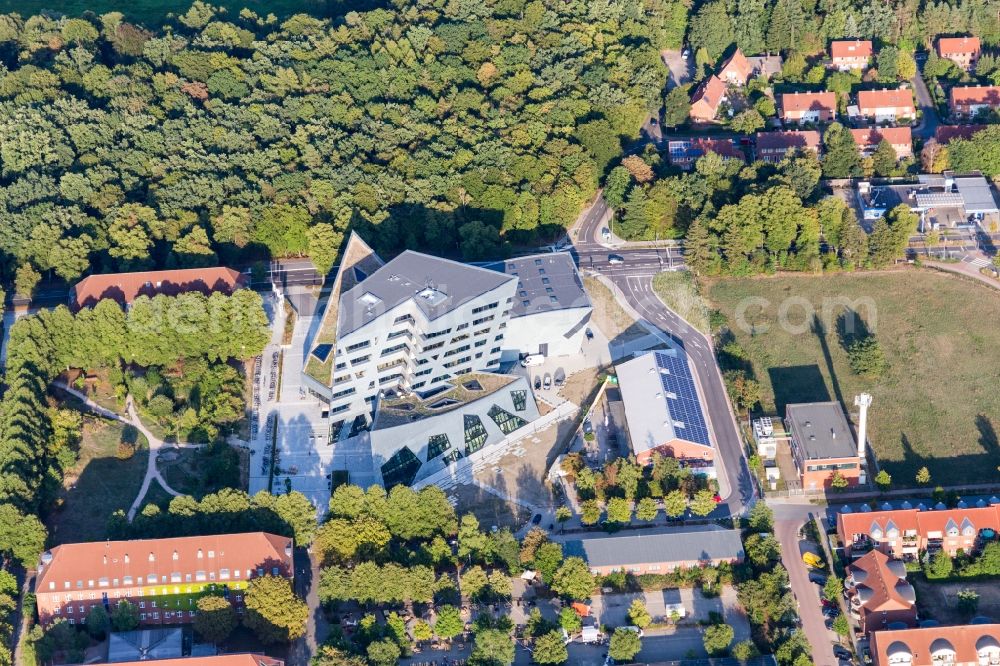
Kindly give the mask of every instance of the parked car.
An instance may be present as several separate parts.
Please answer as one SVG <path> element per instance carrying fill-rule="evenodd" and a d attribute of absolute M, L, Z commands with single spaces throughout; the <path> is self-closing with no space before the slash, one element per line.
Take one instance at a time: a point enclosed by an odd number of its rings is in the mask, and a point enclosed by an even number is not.
<path fill-rule="evenodd" d="M 609 228 L 605 227 L 602 230 L 602 236 L 604 240 L 610 240 L 611 236 L 611 233 Z"/>
<path fill-rule="evenodd" d="M 589 328 L 588 327 L 585 331 L 586 338 L 589 340 L 593 339 L 594 335 L 593 331 Z"/>
<path fill-rule="evenodd" d="M 823 598 L 822 600 L 821 598 L 821 603 L 824 608 L 832 608 L 837 607 L 837 606 L 836 602 L 830 601 L 829 599 Z"/>
<path fill-rule="evenodd" d="M 802 554 L 802 560 L 808 565 L 816 569 L 821 569 L 825 567 L 824 560 L 814 553 L 810 552 L 806 552 Z"/>
<path fill-rule="evenodd" d="M 537 525 L 541 522 L 542 516 L 541 514 L 535 514 L 533 518 L 532 519 L 532 523 L 533 525 Z"/>
<path fill-rule="evenodd" d="M 842 646 L 834 646 L 833 652 L 835 657 L 839 659 L 844 659 L 851 660 L 852 656 L 851 652 Z"/>
<path fill-rule="evenodd" d="M 826 617 L 833 618 L 837 617 L 840 613 L 839 607 L 835 606 L 831 607 L 825 607 L 821 610 Z"/>
<path fill-rule="evenodd" d="M 543 364 L 545 360 L 544 356 L 540 354 L 529 354 L 522 359 L 521 363 L 522 367 L 527 367 L 538 366 Z"/>
<path fill-rule="evenodd" d="M 814 583 L 822 587 L 826 584 L 827 580 L 826 576 L 821 573 L 817 572 L 809 572 L 809 580 Z"/>
<path fill-rule="evenodd" d="M 548 391 L 551 387 L 552 382 L 550 374 L 546 373 L 543 380 L 543 388 Z"/>
<path fill-rule="evenodd" d="M 534 389 L 537 390 L 541 389 L 542 381 L 541 377 L 537 376 L 535 376 L 534 381 Z"/>
<path fill-rule="evenodd" d="M 588 418 L 583 421 L 583 430 L 585 434 L 589 434 L 589 433 L 593 432 L 593 428 L 591 420 Z"/>

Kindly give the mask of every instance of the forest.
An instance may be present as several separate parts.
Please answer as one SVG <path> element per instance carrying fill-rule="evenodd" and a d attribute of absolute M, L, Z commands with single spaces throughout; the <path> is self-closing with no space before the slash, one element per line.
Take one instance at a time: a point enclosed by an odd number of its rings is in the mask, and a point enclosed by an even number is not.
<path fill-rule="evenodd" d="M 657 49 L 681 44 L 687 12 L 681 0 L 604 2 L 521 0 L 441 3 L 424 0 L 326 20 L 298 14 L 282 22 L 245 11 L 233 16 L 200 2 L 155 34 L 115 13 L 77 18 L 0 16 L 0 261 L 7 279 L 45 273 L 71 282 L 84 273 L 196 266 L 311 254 L 329 267 L 348 227 L 363 230 L 379 252 L 390 253 L 408 247 L 477 259 L 501 251 L 501 243 L 522 243 L 560 231 L 595 192 L 602 173 L 658 101 L 665 77 Z"/>

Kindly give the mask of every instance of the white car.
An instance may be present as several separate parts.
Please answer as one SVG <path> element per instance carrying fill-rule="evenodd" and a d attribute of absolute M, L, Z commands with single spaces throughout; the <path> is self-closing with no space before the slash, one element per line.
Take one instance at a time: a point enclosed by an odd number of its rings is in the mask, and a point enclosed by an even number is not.
<path fill-rule="evenodd" d="M 602 236 L 604 240 L 610 240 L 611 236 L 611 233 L 609 228 L 605 227 L 602 230 Z"/>
<path fill-rule="evenodd" d="M 624 263 L 624 258 L 619 255 L 608 255 L 608 263 L 612 265 L 619 265 Z"/>
<path fill-rule="evenodd" d="M 521 362 L 522 367 L 529 367 L 538 366 L 543 364 L 545 360 L 544 356 L 540 354 L 528 354 Z"/>

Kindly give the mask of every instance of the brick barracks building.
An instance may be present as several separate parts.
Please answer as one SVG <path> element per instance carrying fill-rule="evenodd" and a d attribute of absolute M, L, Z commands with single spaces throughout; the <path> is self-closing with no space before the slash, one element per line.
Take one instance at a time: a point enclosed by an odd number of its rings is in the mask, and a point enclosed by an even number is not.
<path fill-rule="evenodd" d="M 190 623 L 195 615 L 197 598 L 205 591 L 221 592 L 241 613 L 244 592 L 252 579 L 266 575 L 293 577 L 293 543 L 290 538 L 262 532 L 160 539 L 64 544 L 42 554 L 35 585 L 39 619 L 43 626 L 63 617 L 71 624 L 82 624 L 91 608 L 101 604 L 110 614 L 121 600 L 137 605 L 141 625 Z"/>

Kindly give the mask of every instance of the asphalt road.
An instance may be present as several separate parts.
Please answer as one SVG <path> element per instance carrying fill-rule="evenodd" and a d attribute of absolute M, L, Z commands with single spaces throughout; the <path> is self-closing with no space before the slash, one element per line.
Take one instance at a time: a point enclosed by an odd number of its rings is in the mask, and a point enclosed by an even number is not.
<path fill-rule="evenodd" d="M 709 340 L 663 304 L 652 290 L 652 277 L 659 272 L 684 265 L 678 248 L 644 249 L 608 249 L 597 242 L 606 205 L 601 198 L 586 215 L 578 228 L 575 250 L 581 269 L 595 271 L 609 278 L 621 291 L 629 305 L 639 314 L 666 334 L 685 350 L 703 393 L 704 407 L 719 453 L 721 471 L 720 493 L 725 501 L 719 512 L 727 510 L 732 515 L 741 514 L 754 497 L 754 487 L 744 454 L 741 440 L 730 406 L 722 377 Z M 624 260 L 619 264 L 611 264 L 608 258 L 615 254 Z"/>
<path fill-rule="evenodd" d="M 918 64 L 917 74 L 910 80 L 915 93 L 917 105 L 921 110 L 921 120 L 913 129 L 913 134 L 925 140 L 934 137 L 939 121 L 937 110 L 921 73 L 923 62 Z"/>

